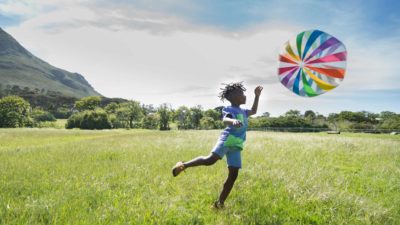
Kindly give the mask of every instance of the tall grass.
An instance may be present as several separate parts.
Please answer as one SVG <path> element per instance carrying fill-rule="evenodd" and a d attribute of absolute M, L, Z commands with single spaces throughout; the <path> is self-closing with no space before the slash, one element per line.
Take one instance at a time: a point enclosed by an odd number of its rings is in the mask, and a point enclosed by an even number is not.
<path fill-rule="evenodd" d="M 115 130 L 92 131 L 46 129 L 0 129 L 0 224 L 400 224 L 400 137 L 387 135 L 353 134 L 328 135 L 324 133 L 308 134 L 257 132 L 248 132 L 248 138 L 243 155 L 243 168 L 223 210 L 213 210 L 210 206 L 217 197 L 227 174 L 226 164 L 223 160 L 212 166 L 192 168 L 173 179 L 170 169 L 178 160 L 188 160 L 196 156 L 208 154 L 219 135 L 219 131 L 179 131 Z"/>

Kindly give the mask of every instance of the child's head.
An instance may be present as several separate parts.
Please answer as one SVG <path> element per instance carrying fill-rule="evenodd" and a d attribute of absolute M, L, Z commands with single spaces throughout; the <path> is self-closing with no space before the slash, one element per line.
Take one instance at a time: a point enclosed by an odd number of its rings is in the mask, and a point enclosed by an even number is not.
<path fill-rule="evenodd" d="M 226 86 L 225 87 L 220 89 L 222 90 L 219 95 L 219 96 L 222 102 L 225 98 L 226 99 L 233 105 L 238 105 L 245 104 L 246 102 L 246 96 L 244 95 L 244 91 L 246 91 L 246 89 L 243 85 L 242 82 L 238 82 L 236 83 L 222 84 Z"/>

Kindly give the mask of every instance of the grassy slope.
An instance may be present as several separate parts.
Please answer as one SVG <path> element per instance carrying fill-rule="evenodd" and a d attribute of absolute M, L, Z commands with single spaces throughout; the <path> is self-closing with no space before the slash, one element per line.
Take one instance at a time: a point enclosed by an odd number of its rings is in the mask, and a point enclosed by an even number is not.
<path fill-rule="evenodd" d="M 400 224 L 400 136 L 352 134 L 337 135 L 249 132 L 247 145 L 243 155 L 243 166 L 236 184 L 227 202 L 227 209 L 220 211 L 212 211 L 209 206 L 217 197 L 227 172 L 225 162 L 220 162 L 213 166 L 192 169 L 174 179 L 169 170 L 177 160 L 188 160 L 195 156 L 208 154 L 219 135 L 219 131 L 175 131 L 167 132 L 136 130 L 91 131 L 39 129 L 1 129 L 0 137 L 0 224 L 46 223 L 93 224 L 155 223 L 162 224 L 269 224 L 328 224 Z"/>

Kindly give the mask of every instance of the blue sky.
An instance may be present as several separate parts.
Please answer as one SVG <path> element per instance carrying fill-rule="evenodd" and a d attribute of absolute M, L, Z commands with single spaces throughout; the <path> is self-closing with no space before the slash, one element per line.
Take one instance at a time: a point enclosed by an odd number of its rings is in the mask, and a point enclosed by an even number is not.
<path fill-rule="evenodd" d="M 25 47 L 37 56 L 58 67 L 83 74 L 98 91 L 108 97 L 121 97 L 138 100 L 147 104 L 171 103 L 173 107 L 201 104 L 206 109 L 224 104 L 217 99 L 220 83 L 231 81 L 243 81 L 249 90 L 247 107 L 251 107 L 252 89 L 258 84 L 265 87 L 260 104 L 260 113 L 267 111 L 277 116 L 290 109 L 306 110 L 311 109 L 323 114 L 345 110 L 378 112 L 386 110 L 400 112 L 400 85 L 398 81 L 400 68 L 398 61 L 400 57 L 400 1 L 310 1 L 268 1 L 248 0 L 214 1 L 210 0 L 196 1 L 167 0 L 163 1 L 125 1 L 67 0 L 10 1 L 0 0 L 0 26 L 12 35 Z M 278 51 L 286 41 L 302 31 L 311 29 L 320 29 L 338 38 L 346 45 L 348 56 L 346 76 L 340 86 L 332 91 L 314 98 L 304 98 L 294 95 L 279 83 L 276 72 Z"/>

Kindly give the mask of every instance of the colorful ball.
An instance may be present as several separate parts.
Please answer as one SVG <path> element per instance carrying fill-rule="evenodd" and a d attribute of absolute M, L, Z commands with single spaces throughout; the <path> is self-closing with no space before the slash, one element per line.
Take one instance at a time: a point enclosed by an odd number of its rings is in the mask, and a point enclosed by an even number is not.
<path fill-rule="evenodd" d="M 314 97 L 329 91 L 335 88 L 343 81 L 345 73 L 347 52 L 343 43 L 331 35 L 319 30 L 305 31 L 299 34 L 294 38 L 285 43 L 279 55 L 279 63 L 278 76 L 281 83 L 287 88 L 298 95 L 306 97 Z"/>

